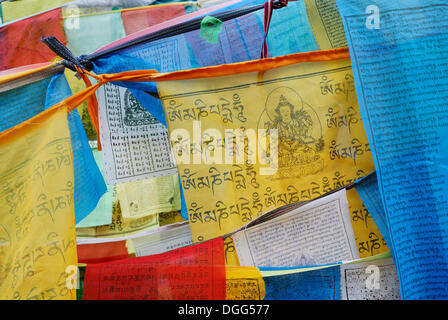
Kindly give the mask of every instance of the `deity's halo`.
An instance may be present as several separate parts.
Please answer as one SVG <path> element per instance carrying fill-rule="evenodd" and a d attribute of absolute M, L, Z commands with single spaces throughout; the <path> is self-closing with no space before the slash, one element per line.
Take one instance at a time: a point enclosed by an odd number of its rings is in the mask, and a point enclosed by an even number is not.
<path fill-rule="evenodd" d="M 265 110 L 270 120 L 270 121 L 274 121 L 279 115 L 276 110 L 277 106 L 279 105 L 280 101 L 286 99 L 290 104 L 294 106 L 293 113 L 295 113 L 303 108 L 303 101 L 297 92 L 292 89 L 288 87 L 278 87 L 271 92 L 268 96 L 266 100 Z"/>

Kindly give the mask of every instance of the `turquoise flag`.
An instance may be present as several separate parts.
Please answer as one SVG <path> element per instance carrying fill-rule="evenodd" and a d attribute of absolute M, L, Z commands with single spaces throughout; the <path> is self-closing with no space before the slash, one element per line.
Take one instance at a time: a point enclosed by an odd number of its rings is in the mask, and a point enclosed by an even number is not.
<path fill-rule="evenodd" d="M 448 98 L 448 3 L 444 0 L 400 0 L 396 1 L 376 0 L 336 0 L 344 25 L 353 64 L 353 72 L 360 110 L 369 140 L 377 174 L 379 191 L 384 207 L 386 224 L 390 232 L 389 247 L 393 253 L 398 272 L 403 299 L 448 299 L 448 186 L 446 182 L 448 177 L 448 110 L 446 106 Z"/>

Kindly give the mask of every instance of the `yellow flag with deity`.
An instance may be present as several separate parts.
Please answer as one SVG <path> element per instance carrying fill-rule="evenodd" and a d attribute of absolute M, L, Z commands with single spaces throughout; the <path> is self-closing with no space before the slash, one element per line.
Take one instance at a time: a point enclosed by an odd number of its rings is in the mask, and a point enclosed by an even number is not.
<path fill-rule="evenodd" d="M 346 49 L 307 53 L 165 74 L 156 79 L 160 97 L 164 107 L 168 128 L 182 183 L 194 242 L 203 241 L 231 233 L 261 215 L 283 206 L 317 198 L 346 185 L 374 171 L 374 166 L 368 142 L 360 115 L 355 90 L 350 58 Z"/>

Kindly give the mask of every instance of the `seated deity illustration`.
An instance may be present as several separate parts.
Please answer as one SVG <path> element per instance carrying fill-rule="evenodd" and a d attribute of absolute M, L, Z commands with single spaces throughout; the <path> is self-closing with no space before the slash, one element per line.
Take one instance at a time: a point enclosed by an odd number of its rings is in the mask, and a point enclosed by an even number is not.
<path fill-rule="evenodd" d="M 127 88 L 124 97 L 124 123 L 129 126 L 135 126 L 142 125 L 155 124 L 159 122 L 141 105 Z"/>
<path fill-rule="evenodd" d="M 303 102 L 301 98 L 294 90 L 285 87 L 281 87 L 276 89 L 268 96 L 265 109 L 260 119 L 259 126 L 268 130 L 273 129 L 277 129 L 278 133 L 278 163 L 280 174 L 286 176 L 292 176 L 297 177 L 315 173 L 321 170 L 323 165 L 323 161 L 319 153 L 323 148 L 322 130 L 319 119 L 315 111 L 308 105 Z"/>

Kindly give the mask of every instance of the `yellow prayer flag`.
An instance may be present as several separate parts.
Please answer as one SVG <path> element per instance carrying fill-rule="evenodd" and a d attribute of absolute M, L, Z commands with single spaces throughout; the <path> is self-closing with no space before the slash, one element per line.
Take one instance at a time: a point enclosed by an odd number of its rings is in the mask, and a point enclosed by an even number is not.
<path fill-rule="evenodd" d="M 226 266 L 226 300 L 263 300 L 265 296 L 265 284 L 261 274 L 259 270 L 255 267 L 232 267 Z"/>
<path fill-rule="evenodd" d="M 165 212 L 159 213 L 159 226 L 163 226 L 167 225 L 186 221 L 181 215 L 180 211 L 174 211 L 172 212 Z"/>
<path fill-rule="evenodd" d="M 182 182 L 194 243 L 230 233 L 251 221 L 258 216 L 285 205 L 314 199 L 350 183 L 372 172 L 374 167 L 368 142 L 360 116 L 355 90 L 350 60 L 344 50 L 287 56 L 238 64 L 207 68 L 173 74 L 161 75 L 157 85 L 165 111 L 168 127 Z"/>
<path fill-rule="evenodd" d="M 158 214 L 152 214 L 140 217 L 126 219 L 128 218 L 123 217 L 120 202 L 117 197 L 116 190 L 116 186 L 114 186 L 114 195 L 112 211 L 112 223 L 107 225 L 93 227 L 77 228 L 76 233 L 77 237 L 108 237 L 112 238 L 123 237 L 133 235 L 141 232 L 159 227 Z"/>
<path fill-rule="evenodd" d="M 230 236 L 224 239 L 224 245 L 225 261 L 227 266 L 240 266 L 240 264 L 234 241 L 232 236 Z"/>
<path fill-rule="evenodd" d="M 5 2 L 1 3 L 4 23 L 8 22 L 42 12 L 51 9 L 59 7 L 66 3 L 70 2 L 72 0 L 20 0 L 16 1 L 10 2 Z"/>
<path fill-rule="evenodd" d="M 72 149 L 66 108 L 54 108 L 45 112 L 45 116 L 38 115 L 30 120 L 0 134 L 0 299 L 76 299 L 76 273 L 77 259 L 73 194 L 74 190 L 74 173 Z"/>
<path fill-rule="evenodd" d="M 317 43 L 321 50 L 326 50 L 347 47 L 347 41 L 343 24 L 342 19 L 339 13 L 335 0 L 304 0 L 306 5 L 308 18 Z"/>
<path fill-rule="evenodd" d="M 347 190 L 347 198 L 349 206 L 351 221 L 360 258 L 364 258 L 388 252 L 389 250 L 378 228 L 367 210 L 355 188 Z"/>
<path fill-rule="evenodd" d="M 177 174 L 174 175 L 157 177 L 117 184 L 116 189 L 117 197 L 119 201 L 122 215 L 124 219 L 132 219 L 139 218 L 164 212 L 173 212 L 181 210 L 181 204 L 179 184 L 179 178 Z"/>

